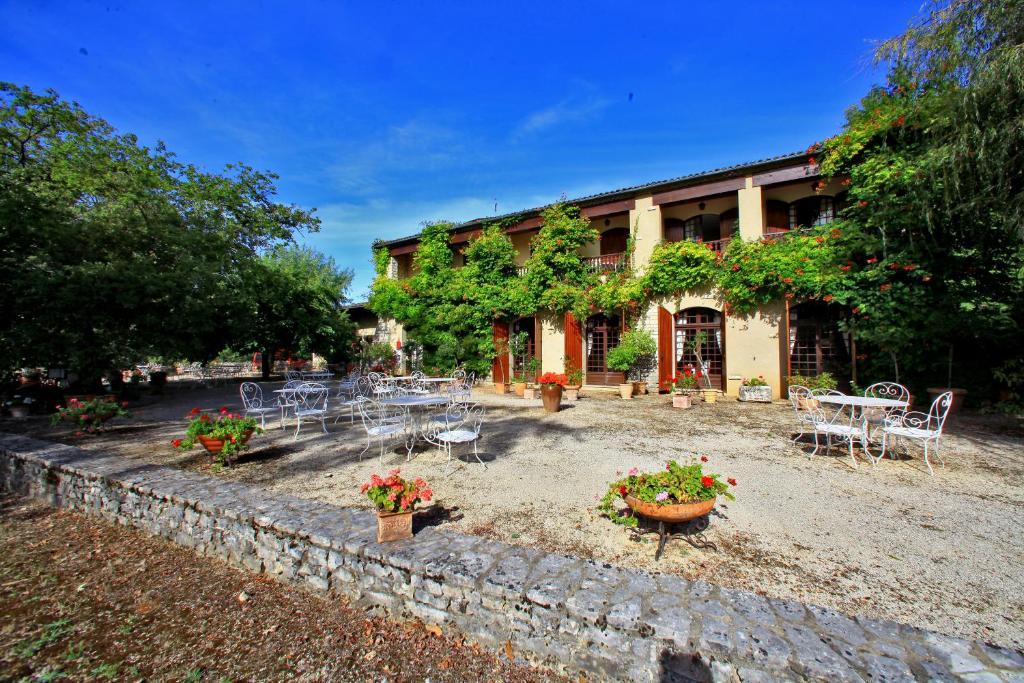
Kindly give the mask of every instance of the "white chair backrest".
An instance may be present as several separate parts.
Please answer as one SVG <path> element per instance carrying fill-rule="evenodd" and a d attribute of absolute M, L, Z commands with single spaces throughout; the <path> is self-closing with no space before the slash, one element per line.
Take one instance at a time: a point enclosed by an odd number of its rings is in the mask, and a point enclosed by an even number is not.
<path fill-rule="evenodd" d="M 479 436 L 483 421 L 485 412 L 483 406 L 478 404 L 453 403 L 448 406 L 446 413 L 447 423 L 445 429 L 451 431 L 458 429 L 467 429 Z"/>
<path fill-rule="evenodd" d="M 387 424 L 405 424 L 407 413 L 399 407 L 389 406 L 374 400 L 364 400 L 357 404 L 361 419 L 365 430 L 369 433 L 371 429 L 381 427 Z"/>
<path fill-rule="evenodd" d="M 910 393 L 908 389 L 902 385 L 894 382 L 879 382 L 869 386 L 865 389 L 864 396 L 868 397 L 888 399 L 909 402 L 910 398 Z"/>
<path fill-rule="evenodd" d="M 299 371 L 293 370 L 287 370 L 285 373 L 285 378 L 290 381 L 297 380 L 301 380 L 303 374 Z"/>
<path fill-rule="evenodd" d="M 304 383 L 299 386 L 295 393 L 295 399 L 296 405 L 299 410 L 325 410 L 327 405 L 328 391 L 324 384 L 313 383 Z"/>
<path fill-rule="evenodd" d="M 844 394 L 838 390 L 830 389 L 822 389 L 814 389 L 810 391 L 811 395 L 815 397 L 824 396 L 841 396 Z"/>
<path fill-rule="evenodd" d="M 471 396 L 471 392 L 470 385 L 467 383 L 456 381 L 448 385 L 448 394 L 452 402 L 457 402 L 464 403 L 468 402 Z"/>
<path fill-rule="evenodd" d="M 788 397 L 794 410 L 800 412 L 806 405 L 806 400 L 812 396 L 811 392 L 807 387 L 799 385 L 791 385 L 788 389 Z M 801 404 L 801 399 L 803 399 L 805 403 Z"/>
<path fill-rule="evenodd" d="M 240 392 L 243 405 L 246 409 L 257 409 L 263 407 L 263 396 L 261 387 L 257 384 L 252 382 L 245 382 L 240 385 Z"/>
<path fill-rule="evenodd" d="M 470 372 L 466 374 L 465 383 L 470 387 L 474 386 L 476 377 L 476 372 Z"/>
<path fill-rule="evenodd" d="M 950 410 L 953 399 L 953 391 L 947 391 L 937 397 L 930 407 L 928 414 L 928 428 L 936 431 L 941 434 L 946 419 Z"/>
<path fill-rule="evenodd" d="M 464 367 L 460 366 L 453 371 L 452 376 L 454 378 L 458 381 L 466 381 L 467 373 Z"/>

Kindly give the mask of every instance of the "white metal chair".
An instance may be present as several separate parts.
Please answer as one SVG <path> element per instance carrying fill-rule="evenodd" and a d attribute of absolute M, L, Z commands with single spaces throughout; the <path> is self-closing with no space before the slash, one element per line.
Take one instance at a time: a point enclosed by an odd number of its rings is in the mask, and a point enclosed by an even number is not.
<path fill-rule="evenodd" d="M 812 395 L 810 390 L 806 387 L 799 385 L 791 385 L 788 389 L 788 397 L 797 419 L 798 425 L 798 433 L 790 439 L 795 445 L 809 430 L 813 432 L 813 421 L 810 416 L 808 400 L 810 400 Z"/>
<path fill-rule="evenodd" d="M 471 398 L 471 389 L 468 383 L 456 381 L 449 385 L 448 390 L 448 394 L 452 403 L 469 403 Z"/>
<path fill-rule="evenodd" d="M 412 379 L 404 388 L 406 395 L 426 395 L 431 393 L 431 389 L 423 381 L 424 377 L 423 372 L 417 371 L 412 373 Z"/>
<path fill-rule="evenodd" d="M 297 440 L 303 420 L 317 420 L 321 422 L 323 432 L 327 433 L 325 421 L 328 409 L 328 399 L 329 391 L 324 385 L 313 383 L 304 383 L 297 388 L 294 395 L 295 399 L 294 413 L 296 420 L 296 428 L 294 439 Z"/>
<path fill-rule="evenodd" d="M 445 448 L 448 458 L 445 470 L 445 475 L 450 474 L 450 468 L 452 461 L 452 449 L 454 445 L 472 442 L 474 455 L 486 471 L 486 464 L 479 458 L 478 443 L 484 417 L 484 408 L 479 405 L 472 405 L 457 403 L 452 403 L 447 409 L 445 423 L 432 422 L 429 428 L 428 440 Z"/>
<path fill-rule="evenodd" d="M 254 415 L 259 415 L 261 422 L 261 427 L 265 428 L 265 417 L 267 413 L 276 412 L 280 409 L 277 402 L 266 401 L 263 396 L 262 389 L 258 384 L 251 382 L 245 382 L 240 385 L 241 398 L 244 408 L 245 416 Z"/>
<path fill-rule="evenodd" d="M 864 417 L 868 425 L 869 433 L 872 438 L 887 424 L 894 421 L 908 410 L 911 397 L 909 390 L 904 386 L 894 382 L 879 382 L 866 387 L 864 397 L 890 399 L 904 402 L 906 406 L 889 408 L 877 407 L 865 408 Z"/>
<path fill-rule="evenodd" d="M 814 430 L 815 442 L 815 447 L 811 455 L 816 455 L 820 446 L 819 435 L 824 435 L 826 442 L 826 452 L 830 452 L 832 445 L 834 441 L 847 443 L 851 460 L 855 469 L 859 467 L 854 452 L 854 439 L 866 440 L 866 436 L 862 420 L 854 420 L 853 410 L 846 412 L 842 405 L 835 405 L 836 410 L 832 411 L 832 405 L 819 403 L 818 407 L 812 408 L 809 412 Z M 828 390 L 812 390 L 812 396 L 835 395 L 842 395 L 840 391 Z M 829 411 L 824 410 L 821 405 L 829 405 Z"/>
<path fill-rule="evenodd" d="M 384 445 L 390 441 L 397 443 L 406 441 L 408 429 L 408 414 L 400 408 L 386 405 L 372 400 L 366 400 L 357 404 L 367 439 L 366 444 L 359 454 L 359 460 L 375 439 L 380 445 L 379 461 L 383 465 Z"/>
<path fill-rule="evenodd" d="M 302 381 L 302 374 L 300 371 L 292 370 L 285 370 L 285 377 L 287 381 Z"/>
<path fill-rule="evenodd" d="M 355 415 L 359 404 L 368 400 L 371 395 L 371 391 L 369 379 L 365 377 L 359 377 L 350 388 L 342 384 L 339 387 L 334 404 L 341 409 L 348 408 L 350 415 L 350 422 L 354 423 Z M 334 423 L 336 424 L 342 415 L 340 410 L 338 414 L 335 418 Z"/>
<path fill-rule="evenodd" d="M 882 452 L 877 460 L 881 460 L 886 451 L 888 438 L 892 437 L 896 440 L 907 439 L 921 443 L 924 451 L 924 459 L 930 474 L 935 475 L 929 460 L 929 443 L 934 443 L 934 452 L 944 466 L 940 451 L 940 443 L 945 422 L 949 412 L 954 394 L 950 391 L 939 395 L 930 407 L 928 413 L 909 411 L 898 415 L 894 420 L 886 423 L 882 430 L 883 435 Z"/>
<path fill-rule="evenodd" d="M 281 429 L 285 430 L 285 422 L 286 412 L 294 409 L 295 405 L 295 390 L 304 383 L 299 380 L 289 380 L 283 385 L 282 390 L 278 393 L 277 404 L 280 411 L 280 417 Z"/>

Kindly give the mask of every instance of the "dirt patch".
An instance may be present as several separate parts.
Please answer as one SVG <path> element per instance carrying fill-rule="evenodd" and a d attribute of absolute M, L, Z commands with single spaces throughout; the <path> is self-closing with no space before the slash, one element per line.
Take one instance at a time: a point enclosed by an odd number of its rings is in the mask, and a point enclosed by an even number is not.
<path fill-rule="evenodd" d="M 433 627 L 414 622 L 396 622 L 355 607 L 339 597 L 327 598 L 242 571 L 139 532 L 12 497 L 0 498 L 0 680 L 172 680 L 176 681 L 383 680 L 399 681 L 560 680 L 556 675 L 514 663 L 515 652 L 490 653 Z"/>

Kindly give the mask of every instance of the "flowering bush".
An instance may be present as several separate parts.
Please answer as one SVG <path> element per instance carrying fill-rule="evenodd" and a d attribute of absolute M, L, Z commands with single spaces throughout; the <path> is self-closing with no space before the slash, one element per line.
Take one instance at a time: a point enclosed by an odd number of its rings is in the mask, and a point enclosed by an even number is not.
<path fill-rule="evenodd" d="M 231 412 L 225 406 L 219 409 L 219 415 L 215 418 L 197 408 L 193 408 L 188 415 L 189 425 L 184 438 L 175 439 L 170 443 L 175 449 L 188 450 L 192 448 L 200 436 L 222 441 L 223 447 L 220 453 L 215 454 L 215 463 L 223 465 L 230 456 L 247 448 L 246 433 L 263 433 L 255 418 L 242 416 Z"/>
<path fill-rule="evenodd" d="M 378 510 L 385 512 L 405 512 L 414 510 L 418 502 L 429 502 L 432 498 L 433 493 L 426 482 L 421 477 L 411 481 L 403 479 L 399 476 L 401 470 L 396 468 L 389 471 L 385 479 L 376 474 L 372 475 L 370 481 L 361 485 L 360 492 L 365 494 L 374 503 Z"/>
<path fill-rule="evenodd" d="M 768 386 L 768 382 L 763 375 L 760 375 L 755 378 L 745 378 L 741 381 L 743 386 L 749 386 L 753 387 L 760 386 Z"/>
<path fill-rule="evenodd" d="M 567 386 L 580 386 L 583 384 L 584 374 L 582 368 L 572 360 L 566 359 L 565 361 Z"/>
<path fill-rule="evenodd" d="M 608 490 L 598 506 L 599 511 L 617 524 L 636 526 L 639 520 L 631 514 L 621 515 L 613 505 L 616 499 L 624 499 L 628 494 L 643 502 L 665 505 L 706 501 L 721 495 L 730 500 L 734 499 L 729 486 L 736 486 L 736 480 L 731 478 L 723 482 L 718 474 L 704 473 L 702 467 L 708 460 L 708 456 L 700 456 L 699 460 L 693 460 L 685 464 L 680 464 L 674 460 L 668 462 L 664 471 L 640 474 L 636 468 L 631 469 L 626 477 L 610 483 Z"/>
<path fill-rule="evenodd" d="M 548 372 L 539 376 L 537 379 L 538 384 L 545 388 L 552 388 L 556 386 L 564 387 L 568 382 L 567 375 Z"/>
<path fill-rule="evenodd" d="M 57 406 L 57 412 L 51 417 L 51 423 L 55 425 L 63 420 L 71 421 L 76 424 L 80 431 L 88 433 L 95 433 L 101 430 L 105 422 L 115 417 L 130 417 L 131 413 L 127 410 L 128 402 L 126 401 L 119 404 L 110 398 L 96 398 L 84 402 L 72 396 L 66 406 Z"/>

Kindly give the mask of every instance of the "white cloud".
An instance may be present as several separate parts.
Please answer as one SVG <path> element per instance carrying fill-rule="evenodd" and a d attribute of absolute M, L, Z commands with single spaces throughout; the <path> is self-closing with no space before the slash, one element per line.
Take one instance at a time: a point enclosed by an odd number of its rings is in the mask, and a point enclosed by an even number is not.
<path fill-rule="evenodd" d="M 591 95 L 583 97 L 572 96 L 553 105 L 529 114 L 513 131 L 513 139 L 520 139 L 564 123 L 584 121 L 592 117 L 610 105 L 611 100 L 598 96 Z"/>

